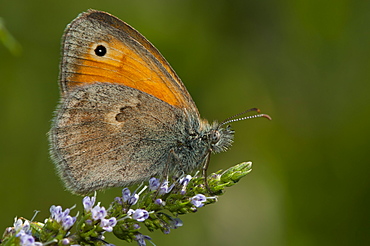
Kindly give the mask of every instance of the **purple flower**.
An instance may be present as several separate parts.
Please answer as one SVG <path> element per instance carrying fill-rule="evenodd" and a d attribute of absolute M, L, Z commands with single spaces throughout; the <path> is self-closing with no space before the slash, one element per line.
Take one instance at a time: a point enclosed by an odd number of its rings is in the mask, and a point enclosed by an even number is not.
<path fill-rule="evenodd" d="M 138 194 L 134 194 L 128 199 L 127 203 L 130 205 L 135 205 L 137 202 L 139 198 L 139 195 Z"/>
<path fill-rule="evenodd" d="M 104 207 L 100 207 L 99 204 L 97 205 L 92 209 L 91 210 L 93 220 L 97 221 L 98 220 L 104 219 L 107 215 L 107 212 L 105 208 Z"/>
<path fill-rule="evenodd" d="M 69 215 L 70 211 L 68 208 L 63 211 L 61 206 L 57 206 L 53 205 L 50 207 L 51 217 L 51 218 L 58 222 L 59 223 L 61 223 L 64 230 L 67 230 L 71 228 L 75 222 L 76 221 L 76 217 L 73 217 Z"/>
<path fill-rule="evenodd" d="M 62 239 L 61 243 L 64 245 L 69 245 L 70 244 L 70 240 L 67 238 L 63 238 L 65 239 Z"/>
<path fill-rule="evenodd" d="M 145 221 L 149 216 L 149 212 L 143 209 L 136 209 L 132 216 L 132 218 L 138 221 L 139 222 Z"/>
<path fill-rule="evenodd" d="M 17 234 L 16 233 L 16 237 L 19 237 L 20 241 L 20 245 L 23 246 L 39 246 L 43 244 L 39 242 L 35 242 L 35 241 L 34 237 L 26 233 L 22 230 Z"/>
<path fill-rule="evenodd" d="M 160 183 L 159 179 L 158 179 L 154 177 L 152 177 L 149 181 L 149 188 L 151 191 L 155 191 L 156 190 L 160 187 Z"/>
<path fill-rule="evenodd" d="M 89 212 L 91 210 L 95 203 L 96 199 L 96 197 L 94 196 L 90 198 L 90 197 L 87 196 L 83 198 L 83 205 L 86 212 Z"/>
<path fill-rule="evenodd" d="M 172 218 L 170 227 L 173 229 L 177 229 L 178 227 L 183 226 L 183 223 L 181 219 L 177 218 Z"/>
<path fill-rule="evenodd" d="M 196 207 L 202 207 L 207 198 L 202 194 L 199 194 L 195 195 L 195 196 L 191 198 L 191 203 Z"/>
<path fill-rule="evenodd" d="M 127 215 L 131 216 L 135 211 L 136 210 L 130 209 L 127 211 Z"/>
<path fill-rule="evenodd" d="M 51 218 L 57 220 L 55 221 L 60 222 L 62 218 L 63 215 L 62 208 L 63 207 L 59 206 L 52 205 L 50 208 Z"/>
<path fill-rule="evenodd" d="M 217 199 L 216 195 L 215 197 L 206 197 L 202 194 L 198 194 L 194 196 L 191 199 L 191 203 L 196 207 L 200 207 L 204 206 L 204 202 L 205 203 L 207 199 L 213 199 L 217 200 Z"/>
<path fill-rule="evenodd" d="M 159 198 L 155 200 L 154 203 L 158 205 L 164 206 L 165 204 L 165 202 L 161 199 Z"/>
<path fill-rule="evenodd" d="M 169 183 L 168 180 L 164 181 L 161 185 L 159 189 L 159 194 L 161 195 L 171 192 L 171 191 L 175 185 L 175 183 L 170 186 L 169 185 L 168 187 Z"/>
<path fill-rule="evenodd" d="M 51 217 L 57 221 L 58 223 L 62 221 L 64 217 L 68 216 L 70 211 L 68 208 L 63 211 L 61 206 L 56 206 L 52 205 L 50 209 L 51 215 Z"/>
<path fill-rule="evenodd" d="M 128 188 L 124 188 L 122 191 L 122 197 L 124 202 L 127 202 L 127 204 L 132 205 L 136 204 L 139 198 L 139 195 L 135 193 L 131 195 L 131 193 L 129 189 Z"/>
<path fill-rule="evenodd" d="M 35 239 L 30 235 L 21 230 L 21 231 L 15 236 L 20 238 L 20 245 L 33 245 L 35 243 Z"/>
<path fill-rule="evenodd" d="M 168 192 L 168 186 L 169 182 L 168 181 L 164 181 L 160 186 L 159 189 L 159 193 L 160 195 L 165 194 Z"/>
<path fill-rule="evenodd" d="M 179 182 L 182 186 L 180 193 L 183 195 L 186 193 L 186 188 L 192 178 L 192 176 L 191 175 L 187 175 L 187 176 L 180 179 Z"/>
<path fill-rule="evenodd" d="M 102 219 L 101 222 L 100 226 L 106 231 L 110 232 L 114 229 L 113 228 L 117 223 L 117 221 L 115 217 L 111 217 L 110 219 Z"/>
<path fill-rule="evenodd" d="M 169 234 L 171 230 L 172 229 L 176 229 L 181 226 L 183 225 L 183 224 L 182 220 L 178 218 L 174 218 L 170 217 L 170 219 L 171 219 L 167 225 L 168 227 L 167 226 L 163 232 L 165 234 Z"/>
<path fill-rule="evenodd" d="M 21 230 L 28 234 L 30 233 L 30 225 L 28 221 L 26 219 L 24 222 L 20 219 L 15 218 L 14 226 L 14 230 L 17 232 L 21 231 Z"/>
<path fill-rule="evenodd" d="M 187 186 L 190 181 L 192 178 L 192 176 L 190 175 L 188 175 L 184 177 L 179 180 L 179 183 L 184 186 Z"/>
<path fill-rule="evenodd" d="M 151 240 L 151 238 L 149 236 L 141 234 L 136 234 L 135 236 L 135 240 L 137 241 L 139 246 L 146 246 L 146 244 L 145 240 Z"/>
<path fill-rule="evenodd" d="M 63 229 L 67 231 L 69 229 L 73 226 L 76 221 L 76 217 L 73 217 L 69 215 L 65 216 L 62 220 L 62 225 Z"/>
<path fill-rule="evenodd" d="M 121 197 L 117 197 L 114 199 L 116 203 L 121 204 L 122 204 L 122 200 Z"/>
<path fill-rule="evenodd" d="M 61 213 L 61 217 L 62 219 L 67 216 L 69 215 L 70 211 L 70 209 L 68 208 L 66 209 L 64 209 L 66 210 Z"/>
<path fill-rule="evenodd" d="M 124 202 L 125 202 L 129 199 L 131 195 L 131 191 L 127 188 L 124 188 L 122 191 L 122 197 Z"/>
<path fill-rule="evenodd" d="M 23 225 L 23 221 L 20 219 L 15 218 L 14 221 L 13 226 L 16 232 L 17 231 L 18 231 L 22 229 Z"/>

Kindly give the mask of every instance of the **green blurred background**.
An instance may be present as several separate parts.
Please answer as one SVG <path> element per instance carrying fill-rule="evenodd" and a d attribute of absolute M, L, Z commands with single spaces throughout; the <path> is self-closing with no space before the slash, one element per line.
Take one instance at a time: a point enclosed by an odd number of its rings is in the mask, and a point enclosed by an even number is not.
<path fill-rule="evenodd" d="M 255 165 L 251 173 L 219 199 L 218 203 L 199 210 L 196 214 L 183 216 L 184 226 L 164 236 L 159 231 L 150 235 L 157 245 L 261 245 L 265 246 L 296 245 L 364 245 L 370 242 L 369 194 L 370 174 L 369 150 L 370 76 L 370 1 L 328 0 L 278 1 L 162 0 L 132 1 L 118 0 L 90 1 L 0 0 L 0 14 L 8 30 L 21 45 L 22 50 L 17 49 L 12 53 L 0 43 L 0 103 L 1 107 L 0 130 L 0 231 L 11 225 L 15 216 L 31 218 L 36 210 L 41 210 L 35 220 L 41 221 L 49 215 L 49 207 L 54 204 L 69 207 L 75 204 L 81 209 L 81 198 L 66 192 L 56 175 L 48 154 L 47 132 L 59 97 L 57 81 L 60 55 L 60 40 L 66 25 L 81 12 L 91 8 L 110 12 L 132 25 L 150 40 L 168 60 L 187 86 L 204 118 L 221 120 L 251 107 L 258 107 L 272 116 L 273 120 L 257 119 L 232 124 L 236 134 L 235 144 L 230 151 L 212 157 L 210 170 L 214 171 L 251 159 Z M 97 193 L 104 206 L 120 193 L 120 188 Z M 118 245 L 122 244 L 109 237 L 109 241 Z"/>

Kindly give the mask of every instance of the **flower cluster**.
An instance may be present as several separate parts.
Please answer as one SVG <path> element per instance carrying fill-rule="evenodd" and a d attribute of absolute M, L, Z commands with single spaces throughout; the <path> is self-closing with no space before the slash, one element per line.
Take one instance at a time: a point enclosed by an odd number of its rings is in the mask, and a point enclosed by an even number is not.
<path fill-rule="evenodd" d="M 56 222 L 60 223 L 65 231 L 69 230 L 74 224 L 76 221 L 77 216 L 75 217 L 73 217 L 69 215 L 70 211 L 71 210 L 67 208 L 65 211 L 63 211 L 61 206 L 57 206 L 53 205 L 50 208 L 51 218 L 55 220 Z"/>
<path fill-rule="evenodd" d="M 125 216 L 121 218 L 117 217 L 118 221 L 117 225 L 114 229 L 115 235 L 124 240 L 131 241 L 135 240 L 140 245 L 145 245 L 145 240 L 151 240 L 148 236 L 143 235 L 138 231 L 139 227 L 136 222 L 143 222 L 146 227 L 151 231 L 160 229 L 165 234 L 170 233 L 171 229 L 175 229 L 183 225 L 181 219 L 177 217 L 179 214 L 192 213 L 202 206 L 216 201 L 216 197 L 208 197 L 204 195 L 208 192 L 203 183 L 203 177 L 193 177 L 190 175 L 185 175 L 171 182 L 168 180 L 162 180 L 154 177 L 149 180 L 149 191 L 145 193 L 142 192 L 147 189 L 146 185 L 140 192 L 136 192 L 141 186 L 135 191 L 131 192 L 129 188 L 124 188 L 122 192 L 122 197 L 117 197 L 112 205 L 112 210 L 121 211 L 126 212 Z M 131 229 L 132 233 L 127 233 L 127 229 Z M 163 211 L 168 211 L 172 214 L 167 214 Z M 138 208 L 135 209 L 131 208 L 134 206 Z M 220 178 L 217 174 L 215 177 Z"/>
<path fill-rule="evenodd" d="M 34 236 L 33 238 L 30 226 L 30 224 L 26 219 L 24 222 L 20 219 L 15 218 L 14 227 L 15 237 L 19 239 L 19 245 L 26 246 L 40 246 L 43 244 L 39 242 L 36 242 Z"/>
<path fill-rule="evenodd" d="M 23 219 L 15 219 L 14 226 L 7 228 L 1 241 L 5 245 L 39 246 L 44 245 L 108 245 L 104 240 L 104 233 L 111 232 L 120 239 L 130 242 L 135 242 L 140 246 L 146 245 L 146 241 L 151 241 L 151 237 L 144 235 L 139 231 L 144 225 L 149 231 L 160 230 L 167 235 L 171 230 L 183 226 L 183 221 L 177 216 L 189 213 L 194 213 L 200 208 L 217 201 L 217 195 L 222 195 L 225 188 L 233 185 L 251 171 L 251 163 L 242 163 L 226 170 L 217 172 L 207 177 L 208 187 L 204 181 L 204 177 L 187 175 L 171 180 L 162 180 L 154 177 L 149 180 L 148 186 L 139 185 L 133 193 L 129 188 L 123 188 L 121 197 L 116 197 L 108 209 L 96 202 L 96 195 L 84 197 L 82 202 L 83 208 L 81 215 L 71 216 L 71 211 L 74 207 L 63 210 L 61 206 L 51 205 L 50 210 L 50 218 L 46 219 L 45 223 L 33 222 Z"/>
<path fill-rule="evenodd" d="M 108 219 L 106 218 L 108 214 L 105 208 L 100 206 L 100 202 L 94 207 L 93 207 L 95 203 L 96 199 L 96 198 L 95 194 L 93 197 L 87 197 L 89 196 L 84 197 L 83 202 L 84 209 L 87 213 L 91 212 L 91 217 L 96 223 L 96 221 L 100 221 L 100 227 L 104 230 L 102 231 L 112 232 L 113 228 L 117 223 L 116 217 L 112 217 Z"/>

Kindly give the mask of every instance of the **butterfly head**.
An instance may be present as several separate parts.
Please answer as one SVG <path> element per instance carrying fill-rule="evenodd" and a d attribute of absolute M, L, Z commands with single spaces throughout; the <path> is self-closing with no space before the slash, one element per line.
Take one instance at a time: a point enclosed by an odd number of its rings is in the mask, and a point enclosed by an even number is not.
<path fill-rule="evenodd" d="M 222 125 L 218 124 L 220 123 L 214 122 L 211 127 L 211 128 L 205 136 L 206 137 L 210 147 L 210 151 L 214 153 L 219 153 L 225 151 L 227 151 L 230 146 L 232 145 L 234 136 L 234 130 L 232 130 L 230 125 L 224 128 L 220 127 Z"/>

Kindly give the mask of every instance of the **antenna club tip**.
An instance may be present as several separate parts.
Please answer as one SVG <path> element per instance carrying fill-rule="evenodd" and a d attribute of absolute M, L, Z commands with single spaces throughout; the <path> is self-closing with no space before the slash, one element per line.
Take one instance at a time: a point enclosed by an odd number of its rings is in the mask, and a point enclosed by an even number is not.
<path fill-rule="evenodd" d="M 259 115 L 261 112 L 262 111 L 258 108 L 250 108 L 250 109 L 242 113 L 250 112 L 248 111 L 254 111 L 258 113 Z"/>
<path fill-rule="evenodd" d="M 265 114 L 261 114 L 260 116 L 268 119 L 268 120 L 272 120 L 272 119 L 269 115 Z"/>

